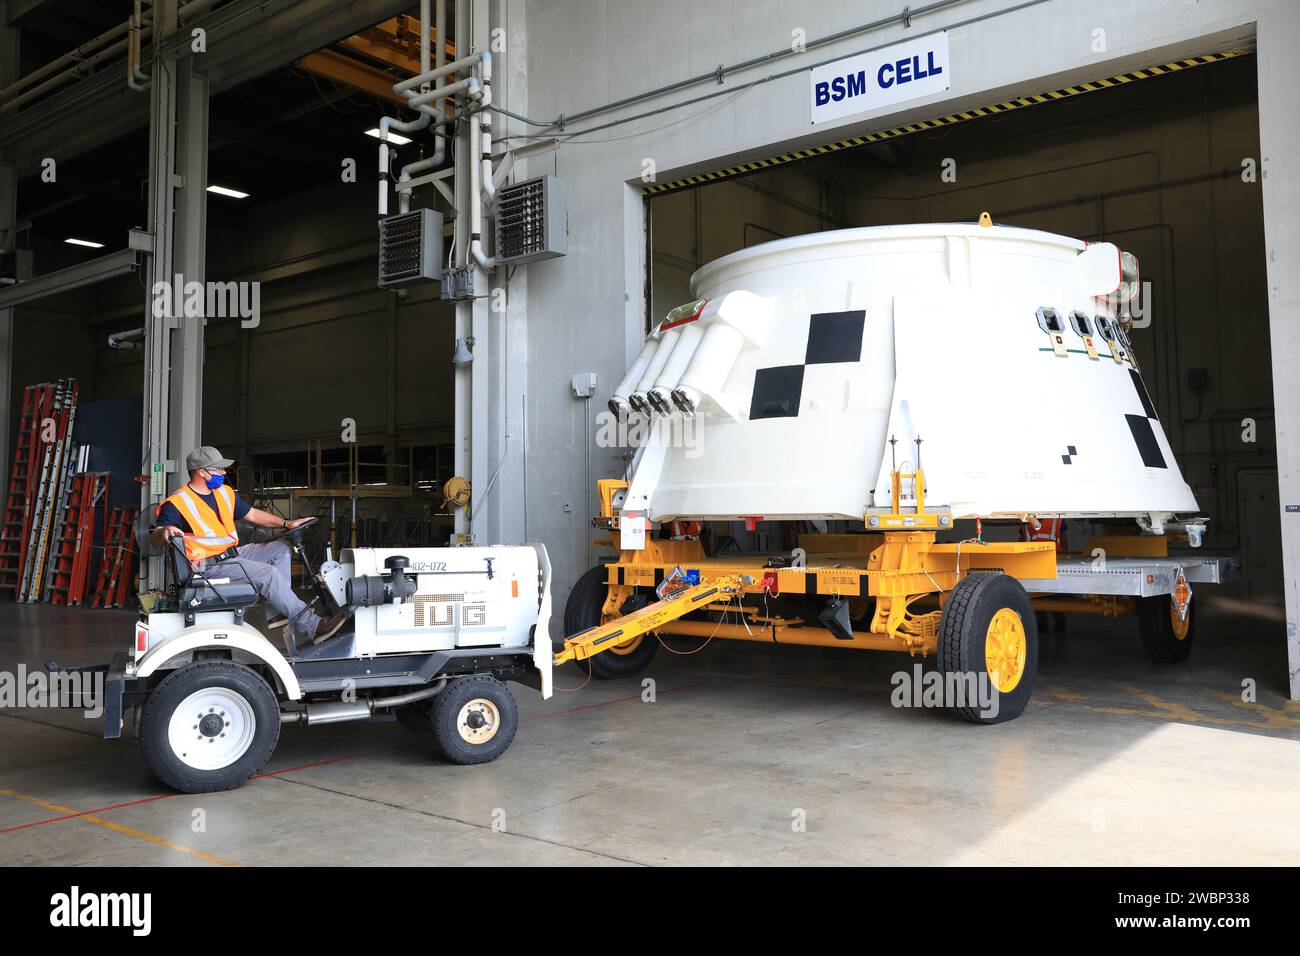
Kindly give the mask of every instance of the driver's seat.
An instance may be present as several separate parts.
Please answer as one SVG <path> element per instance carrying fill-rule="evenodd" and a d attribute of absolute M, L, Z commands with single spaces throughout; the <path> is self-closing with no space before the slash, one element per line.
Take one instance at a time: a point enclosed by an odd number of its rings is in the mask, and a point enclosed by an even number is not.
<path fill-rule="evenodd" d="M 185 616 L 187 626 L 193 623 L 194 614 L 211 611 L 230 610 L 235 612 L 237 620 L 242 620 L 243 610 L 259 601 L 259 595 L 253 583 L 245 576 L 233 577 L 242 572 L 237 564 L 222 569 L 221 564 L 210 566 L 200 573 L 192 568 L 181 546 L 170 547 L 169 563 L 179 611 Z"/>

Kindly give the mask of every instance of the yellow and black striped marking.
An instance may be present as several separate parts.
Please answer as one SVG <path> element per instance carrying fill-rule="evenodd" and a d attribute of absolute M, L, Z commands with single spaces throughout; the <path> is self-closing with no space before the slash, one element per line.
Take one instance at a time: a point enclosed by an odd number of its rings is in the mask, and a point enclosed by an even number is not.
<path fill-rule="evenodd" d="M 645 186 L 644 193 L 650 196 L 663 195 L 838 151 L 954 124 L 1113 87 L 1243 55 L 1251 51 L 1239 49 L 1198 56 L 1046 92 L 1027 96 L 931 119 L 922 120 L 894 128 L 872 132 L 822 145 L 800 149 L 766 159 L 736 164 L 725 168 L 665 182 L 652 183 Z"/>

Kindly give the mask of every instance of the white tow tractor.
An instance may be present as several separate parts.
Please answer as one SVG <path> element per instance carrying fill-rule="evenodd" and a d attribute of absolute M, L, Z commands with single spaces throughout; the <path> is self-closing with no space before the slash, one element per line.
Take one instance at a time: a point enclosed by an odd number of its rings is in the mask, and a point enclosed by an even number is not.
<path fill-rule="evenodd" d="M 301 545 L 302 526 L 279 534 L 308 569 L 320 607 L 329 614 L 346 607 L 353 616 L 342 631 L 318 645 L 298 646 L 286 627 L 283 652 L 244 619 L 259 596 L 234 564 L 193 571 L 184 559 L 168 561 L 166 588 L 143 603 L 131 650 L 115 654 L 111 664 L 74 669 L 104 672 L 103 733 L 106 738 L 121 737 L 125 716 L 134 709 L 145 760 L 162 783 L 189 794 L 237 788 L 268 763 L 284 723 L 320 724 L 394 717 L 410 728 L 430 733 L 442 754 L 457 764 L 485 763 L 501 755 L 513 740 L 518 724 L 517 706 L 505 682 L 513 679 L 551 696 L 550 564 L 542 545 L 411 549 L 345 549 L 314 572 Z"/>

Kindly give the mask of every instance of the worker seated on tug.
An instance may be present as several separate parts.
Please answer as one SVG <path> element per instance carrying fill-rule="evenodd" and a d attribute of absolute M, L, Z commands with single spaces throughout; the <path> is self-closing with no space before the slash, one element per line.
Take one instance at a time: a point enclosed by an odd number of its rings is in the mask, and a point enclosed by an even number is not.
<path fill-rule="evenodd" d="M 293 592 L 291 580 L 291 549 L 285 540 L 240 546 L 235 522 L 243 519 L 258 527 L 288 530 L 306 523 L 310 518 L 287 519 L 250 506 L 225 483 L 226 469 L 234 463 L 212 446 L 202 446 L 186 455 L 189 481 L 159 505 L 151 538 L 155 547 L 163 548 L 171 537 L 180 537 L 191 568 L 202 571 L 218 570 L 225 576 L 249 582 L 275 613 L 267 625 L 272 628 L 287 626 L 299 645 L 318 643 L 338 632 L 348 619 L 346 609 L 328 618 L 319 616 Z"/>

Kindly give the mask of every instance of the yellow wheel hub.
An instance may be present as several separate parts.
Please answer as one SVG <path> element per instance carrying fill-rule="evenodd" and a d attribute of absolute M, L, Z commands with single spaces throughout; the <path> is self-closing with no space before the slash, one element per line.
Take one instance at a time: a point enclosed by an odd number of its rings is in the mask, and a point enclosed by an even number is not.
<path fill-rule="evenodd" d="M 645 635 L 639 635 L 607 649 L 607 653 L 623 656 L 631 654 L 641 646 Z M 601 621 L 602 625 L 607 624 L 616 619 L 620 615 L 616 612 L 603 612 Z"/>
<path fill-rule="evenodd" d="M 494 738 L 500 726 L 500 712 L 493 702 L 484 698 L 476 698 L 466 703 L 460 710 L 457 717 L 456 728 L 461 738 L 468 743 L 478 745 L 485 744 Z"/>
<path fill-rule="evenodd" d="M 608 652 L 617 655 L 623 656 L 631 654 L 639 648 L 644 638 L 643 634 L 610 648 Z"/>
<path fill-rule="evenodd" d="M 1002 608 L 993 616 L 987 631 L 985 645 L 986 672 L 999 693 L 1007 693 L 1015 689 L 1023 676 L 1027 654 L 1027 640 L 1023 623 L 1019 615 L 1011 608 Z"/>

